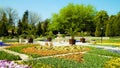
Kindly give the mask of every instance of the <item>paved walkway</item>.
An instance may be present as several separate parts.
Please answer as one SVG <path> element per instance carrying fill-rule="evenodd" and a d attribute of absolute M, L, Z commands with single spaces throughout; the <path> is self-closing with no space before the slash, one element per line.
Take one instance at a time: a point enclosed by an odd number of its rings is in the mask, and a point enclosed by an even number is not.
<path fill-rule="evenodd" d="M 92 47 L 101 48 L 108 50 L 110 50 L 114 52 L 120 53 L 120 47 L 105 46 L 95 45 L 94 44 L 86 43 L 76 42 L 76 45 L 84 46 L 88 46 Z M 53 46 L 69 46 L 69 43 L 67 42 L 52 42 Z M 44 46 L 46 42 L 41 41 L 37 41 L 37 43 Z"/>

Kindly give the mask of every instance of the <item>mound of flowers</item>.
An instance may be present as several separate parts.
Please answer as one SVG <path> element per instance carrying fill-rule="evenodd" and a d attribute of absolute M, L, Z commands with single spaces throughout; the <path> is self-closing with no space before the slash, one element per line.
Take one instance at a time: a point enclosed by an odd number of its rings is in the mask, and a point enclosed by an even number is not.
<path fill-rule="evenodd" d="M 116 58 L 112 59 L 106 63 L 105 68 L 120 68 L 120 58 Z"/>
<path fill-rule="evenodd" d="M 13 61 L 4 60 L 0 60 L 0 68 L 33 68 L 31 66 L 25 65 L 20 65 L 16 63 Z"/>

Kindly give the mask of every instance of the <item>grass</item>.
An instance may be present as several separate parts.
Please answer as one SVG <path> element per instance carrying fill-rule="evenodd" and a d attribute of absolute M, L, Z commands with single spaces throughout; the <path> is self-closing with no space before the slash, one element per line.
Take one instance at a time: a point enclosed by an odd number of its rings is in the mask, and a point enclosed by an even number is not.
<path fill-rule="evenodd" d="M 120 38 L 112 38 L 108 39 L 103 39 L 102 42 L 105 43 L 120 43 Z M 101 39 L 96 39 L 94 40 L 98 43 L 101 43 Z"/>
<path fill-rule="evenodd" d="M 6 43 L 7 42 L 18 42 L 18 39 L 3 39 L 2 41 Z"/>
<path fill-rule="evenodd" d="M 39 64 L 43 63 L 44 64 L 53 66 L 51 67 L 54 68 L 103 68 L 106 61 L 110 60 L 107 58 L 95 55 L 85 54 L 83 59 L 85 60 L 82 62 L 77 62 L 69 60 L 67 60 L 59 58 L 48 58 L 36 60 L 26 61 L 23 63 L 30 65 L 32 65 L 33 68 L 37 68 Z"/>
<path fill-rule="evenodd" d="M 20 53 L 25 53 L 22 51 L 22 49 L 35 46 L 40 46 L 37 44 L 23 44 L 21 45 L 11 46 L 8 48 L 7 49 Z M 36 54 L 30 54 L 26 53 L 24 54 L 26 54 L 33 57 L 34 58 L 35 58 L 40 56 Z"/>
<path fill-rule="evenodd" d="M 9 61 L 16 60 L 20 60 L 22 59 L 18 56 L 13 55 L 5 52 L 4 51 L 0 51 L 0 60 L 11 60 Z"/>
<path fill-rule="evenodd" d="M 110 51 L 102 49 L 93 48 L 91 47 L 92 48 L 88 53 L 96 54 L 100 55 L 109 56 L 116 57 L 120 57 L 120 54 Z"/>
<path fill-rule="evenodd" d="M 94 39 L 96 42 L 96 44 L 102 46 L 100 45 L 105 46 L 111 46 L 116 47 L 120 47 L 120 38 L 112 37 L 109 39 L 102 39 L 102 45 L 101 43 L 101 39 Z"/>

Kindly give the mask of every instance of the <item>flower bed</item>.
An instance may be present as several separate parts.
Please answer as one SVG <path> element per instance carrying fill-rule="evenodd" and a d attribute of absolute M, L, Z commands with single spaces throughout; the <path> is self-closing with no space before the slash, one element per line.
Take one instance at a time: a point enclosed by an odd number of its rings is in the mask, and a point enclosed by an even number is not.
<path fill-rule="evenodd" d="M 0 60 L 5 60 L 3 59 L 10 60 L 20 60 L 22 59 L 18 56 L 13 55 L 5 52 L 4 51 L 0 51 Z"/>
<path fill-rule="evenodd" d="M 120 68 L 120 58 L 113 58 L 105 64 L 105 68 Z"/>
<path fill-rule="evenodd" d="M 77 61 L 78 62 L 82 62 L 83 60 L 83 54 L 69 54 L 71 55 L 60 56 L 56 58 L 61 58 L 69 60 Z"/>
<path fill-rule="evenodd" d="M 14 45 L 7 47 L 7 49 L 20 53 L 22 53 L 27 54 L 23 52 L 22 49 L 30 47 L 39 46 L 38 44 L 18 44 L 16 45 L 15 43 Z M 36 54 L 28 54 L 29 56 L 36 57 L 37 56 L 38 58 L 38 55 Z"/>
<path fill-rule="evenodd" d="M 37 54 L 41 56 L 46 56 L 51 55 L 62 54 L 74 52 L 77 52 L 88 51 L 89 49 L 85 47 L 77 46 L 62 46 L 56 47 L 42 46 L 34 46 L 36 47 L 31 47 L 25 48 L 22 50 L 24 53 L 31 54 Z"/>
<path fill-rule="evenodd" d="M 0 61 L 0 68 L 33 68 L 27 65 L 20 65 L 16 63 L 13 61 L 1 60 Z"/>
<path fill-rule="evenodd" d="M 84 53 L 82 62 L 77 62 L 79 61 L 76 62 L 75 60 L 67 59 L 62 59 L 65 57 L 60 58 L 54 57 L 56 58 L 46 58 L 34 60 L 26 61 L 24 61 L 24 63 L 30 65 L 34 68 L 39 68 L 37 67 L 42 68 L 104 68 L 104 64 L 107 63 L 105 62 L 109 60 L 109 58 L 99 56 L 97 55 L 85 54 Z M 49 66 L 50 64 L 50 67 L 43 67 L 43 65 L 41 67 L 41 64 L 45 64 L 44 65 L 44 66 L 48 65 Z"/>

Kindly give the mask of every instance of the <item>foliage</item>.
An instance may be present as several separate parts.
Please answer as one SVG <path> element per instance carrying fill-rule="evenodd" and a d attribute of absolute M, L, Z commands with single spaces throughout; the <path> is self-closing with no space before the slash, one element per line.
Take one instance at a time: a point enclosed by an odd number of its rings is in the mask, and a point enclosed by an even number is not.
<path fill-rule="evenodd" d="M 7 29 L 8 22 L 7 18 L 6 13 L 3 13 L 2 19 L 0 21 L 0 36 L 7 36 L 8 34 L 8 27 Z"/>
<path fill-rule="evenodd" d="M 49 28 L 54 31 L 55 30 L 61 33 L 65 33 L 67 29 L 69 31 L 66 33 L 70 33 L 71 35 L 71 30 L 74 34 L 74 31 L 82 31 L 80 30 L 87 31 L 92 31 L 88 29 L 92 29 L 89 27 L 94 25 L 90 25 L 93 24 L 92 19 L 93 18 L 95 14 L 95 10 L 93 6 L 89 5 L 86 5 L 88 6 L 81 4 L 83 5 L 77 5 L 79 4 L 75 5 L 70 3 L 71 4 L 69 4 L 65 7 L 62 8 L 58 14 L 54 14 L 52 18 L 52 23 Z"/>
<path fill-rule="evenodd" d="M 109 17 L 106 11 L 102 10 L 98 12 L 95 17 L 96 27 L 95 36 L 98 36 L 105 35 L 105 31 L 108 18 Z M 103 31 L 100 29 L 103 28 Z"/>
<path fill-rule="evenodd" d="M 4 51 L 0 51 L 0 60 L 11 60 L 9 61 L 14 60 L 20 60 L 22 59 L 18 56 L 13 55 L 5 52 Z"/>
<path fill-rule="evenodd" d="M 105 67 L 106 68 L 119 68 L 120 66 L 120 58 L 112 58 L 112 59 L 106 62 Z"/>
<path fill-rule="evenodd" d="M 116 16 L 115 15 L 111 15 L 106 26 L 106 30 L 105 35 L 106 36 L 110 37 L 116 35 L 114 33 L 116 32 L 111 30 L 115 30 L 115 27 L 113 25 L 115 24 L 115 20 Z"/>
<path fill-rule="evenodd" d="M 119 30 L 120 24 L 119 25 L 120 19 L 120 12 L 119 12 L 115 15 L 113 15 L 109 16 L 105 10 L 97 11 L 95 10 L 94 6 L 90 5 L 78 4 L 76 4 L 71 3 L 66 6 L 60 9 L 61 10 L 57 13 L 55 13 L 53 14 L 51 19 L 47 19 L 42 21 L 41 22 L 40 17 L 37 13 L 26 10 L 23 14 L 22 19 L 19 19 L 18 16 L 17 11 L 12 8 L 8 7 L 7 8 L 5 7 L 0 8 L 0 37 L 4 37 L 9 36 L 9 38 L 13 38 L 15 36 L 17 37 L 21 35 L 27 36 L 28 35 L 34 35 L 35 37 L 40 36 L 46 36 L 49 31 L 51 31 L 54 33 L 52 34 L 57 34 L 59 32 L 66 35 L 70 35 L 75 36 L 76 34 L 76 32 L 80 32 L 82 31 L 87 34 L 93 36 L 106 36 L 111 37 L 116 36 L 120 36 L 120 28 Z M 100 30 L 101 26 L 103 29 L 103 31 Z M 112 31 L 113 30 L 115 31 Z"/>
<path fill-rule="evenodd" d="M 38 36 L 42 35 L 42 31 L 43 32 L 41 27 L 42 27 L 40 22 L 39 22 L 36 29 L 38 29 L 36 31 L 36 35 L 40 35 Z"/>

